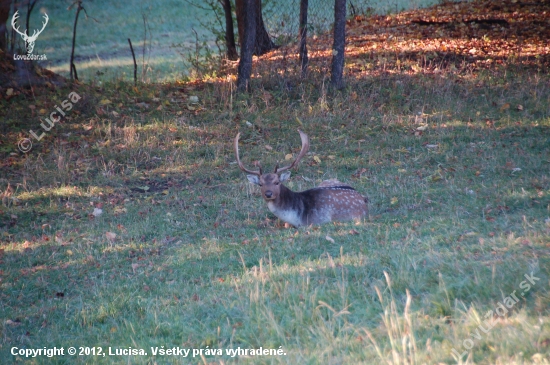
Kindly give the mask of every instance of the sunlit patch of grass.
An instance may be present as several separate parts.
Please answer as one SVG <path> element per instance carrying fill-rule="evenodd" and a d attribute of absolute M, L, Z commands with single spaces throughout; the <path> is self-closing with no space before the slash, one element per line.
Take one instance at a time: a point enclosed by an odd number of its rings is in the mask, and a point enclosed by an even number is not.
<path fill-rule="evenodd" d="M 17 199 L 24 203 L 25 200 L 40 199 L 48 197 L 54 198 L 57 197 L 63 197 L 67 198 L 72 197 L 80 197 L 84 195 L 81 189 L 75 186 L 62 186 L 57 188 L 45 188 L 39 189 L 35 191 L 23 192 L 21 194 L 17 195 Z M 96 194 L 103 188 L 95 187 L 96 189 L 92 187 L 89 191 L 90 194 Z"/>

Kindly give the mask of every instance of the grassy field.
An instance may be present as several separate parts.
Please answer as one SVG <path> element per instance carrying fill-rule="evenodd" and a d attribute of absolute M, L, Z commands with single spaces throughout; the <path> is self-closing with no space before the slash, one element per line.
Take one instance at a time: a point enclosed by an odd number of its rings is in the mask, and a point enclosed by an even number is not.
<path fill-rule="evenodd" d="M 453 63 L 437 70 L 401 63 L 393 72 L 374 55 L 362 63 L 377 76 L 351 78 L 343 92 L 328 92 L 318 74 L 282 89 L 267 77 L 256 77 L 251 95 L 235 95 L 233 77 L 190 83 L 141 84 L 137 87 L 122 81 L 23 94 L 0 102 L 4 116 L 0 181 L 0 360 L 5 364 L 548 364 L 550 356 L 550 78 L 547 68 L 508 63 L 484 69 Z M 308 189 L 328 178 L 339 178 L 369 197 L 370 216 L 363 223 L 337 223 L 297 230 L 287 228 L 269 212 L 256 187 L 250 185 L 235 163 L 231 139 L 241 131 L 241 157 L 247 166 L 260 159 L 267 169 L 300 150 L 299 127 L 309 134 L 312 146 L 287 184 L 294 190 Z M 73 91 L 81 97 L 63 119 L 25 154 L 17 153 L 17 139 L 42 129 L 39 122 Z M 24 357 L 24 349 L 64 348 L 65 356 Z M 231 351 L 260 348 L 283 352 L 272 356 Z M 148 355 L 115 355 L 131 349 L 141 350 Z M 174 348 L 191 352 L 173 355 L 159 352 Z M 74 347 L 78 355 L 68 355 L 69 347 Z"/>

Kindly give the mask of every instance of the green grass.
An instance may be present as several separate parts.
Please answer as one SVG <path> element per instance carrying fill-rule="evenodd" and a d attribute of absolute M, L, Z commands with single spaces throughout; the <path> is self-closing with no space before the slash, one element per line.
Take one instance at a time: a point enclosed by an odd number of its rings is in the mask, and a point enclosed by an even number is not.
<path fill-rule="evenodd" d="M 71 112 L 69 123 L 59 124 L 25 156 L 13 157 L 3 166 L 0 247 L 0 354 L 3 363 L 262 364 L 393 364 L 454 363 L 452 348 L 461 353 L 472 339 L 468 363 L 532 364 L 550 357 L 549 268 L 550 199 L 549 74 L 510 69 L 457 75 L 395 75 L 351 84 L 342 94 L 324 95 L 312 81 L 303 83 L 301 95 L 271 89 L 244 96 L 235 95 L 228 84 L 141 86 L 138 90 L 122 82 L 99 88 L 82 86 L 77 90 L 83 97 Z M 267 167 L 299 150 L 298 126 L 309 134 L 312 146 L 288 184 L 293 190 L 307 189 L 327 178 L 338 178 L 370 197 L 370 216 L 363 224 L 339 223 L 297 230 L 284 228 L 268 210 L 258 193 L 236 166 L 231 143 L 238 129 L 242 132 L 241 156 L 247 165 L 258 159 Z M 9 354 L 13 345 L 22 348 L 64 347 L 143 348 L 149 356 L 82 356 L 26 359 Z M 282 348 L 287 355 L 258 357 L 207 356 L 203 357 L 152 356 L 150 347 L 201 349 Z M 479 331 L 486 314 L 513 292 L 521 299 L 502 317 L 495 315 L 490 332 Z M 68 91 L 35 99 L 36 109 L 50 110 Z M 8 123 L 30 113 L 25 99 L 8 109 Z M 527 291 L 519 286 L 531 272 L 540 279 Z M 198 95 L 201 109 L 188 108 L 188 95 Z M 101 207 L 103 214 L 93 217 L 94 207 Z M 147 110 L 136 106 L 148 102 Z"/>

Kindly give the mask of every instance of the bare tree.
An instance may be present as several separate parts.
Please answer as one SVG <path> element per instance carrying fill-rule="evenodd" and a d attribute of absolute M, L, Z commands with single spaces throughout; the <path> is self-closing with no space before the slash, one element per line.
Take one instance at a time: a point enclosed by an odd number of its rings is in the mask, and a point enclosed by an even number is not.
<path fill-rule="evenodd" d="M 227 57 L 230 60 L 238 60 L 238 54 L 236 50 L 233 22 L 231 0 L 218 0 L 221 4 L 224 11 L 226 28 L 225 31 L 226 51 Z"/>
<path fill-rule="evenodd" d="M 26 24 L 26 29 L 29 30 L 30 28 L 30 24 L 29 26 L 30 21 L 30 17 L 33 10 L 35 6 L 39 0 L 29 0 L 27 4 Z"/>
<path fill-rule="evenodd" d="M 7 50 L 7 31 L 6 33 L 7 28 L 6 24 L 9 17 L 10 10 L 11 6 L 11 0 L 0 0 L 0 50 Z"/>
<path fill-rule="evenodd" d="M 307 26 L 308 4 L 308 0 L 301 0 L 300 3 L 299 28 L 300 41 L 299 52 L 299 60 L 301 64 L 301 69 L 302 77 L 306 76 L 308 64 L 307 36 Z"/>
<path fill-rule="evenodd" d="M 255 0 L 255 13 L 256 17 L 255 22 L 255 40 L 253 54 L 259 56 L 278 47 L 273 42 L 266 29 L 261 10 L 262 9 L 261 0 Z M 245 0 L 235 0 L 236 7 L 237 21 L 238 26 L 239 40 L 241 45 L 243 44 L 244 30 L 246 26 L 245 22 L 245 13 L 246 11 L 244 5 Z"/>
<path fill-rule="evenodd" d="M 345 41 L 346 10 L 346 0 L 335 0 L 335 14 L 333 44 L 333 55 L 331 69 L 331 85 L 337 89 L 341 89 L 344 87 L 343 76 L 344 63 Z"/>
<path fill-rule="evenodd" d="M 76 37 L 77 24 L 79 15 L 82 10 L 84 9 L 82 5 L 82 0 L 78 0 L 72 4 L 77 6 L 73 29 L 73 34 L 71 51 L 70 62 L 70 73 L 71 81 L 74 80 L 78 80 L 78 77 L 76 67 L 74 63 L 74 56 Z"/>
<path fill-rule="evenodd" d="M 257 27 L 256 23 L 257 19 L 257 0 L 241 0 L 240 9 L 242 18 L 241 23 L 243 28 L 241 42 L 240 57 L 238 67 L 237 88 L 240 92 L 250 90 L 250 81 L 252 69 L 252 58 L 256 41 L 256 31 Z"/>

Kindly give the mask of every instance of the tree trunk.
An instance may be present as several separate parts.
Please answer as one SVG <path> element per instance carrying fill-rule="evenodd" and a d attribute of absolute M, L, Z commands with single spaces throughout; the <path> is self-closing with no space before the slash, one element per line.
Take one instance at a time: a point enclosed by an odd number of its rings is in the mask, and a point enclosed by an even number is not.
<path fill-rule="evenodd" d="M 343 76 L 344 63 L 345 41 L 346 10 L 346 0 L 335 0 L 335 11 L 333 51 L 333 55 L 331 69 L 331 85 L 337 89 L 341 89 L 344 87 Z"/>
<path fill-rule="evenodd" d="M 308 64 L 307 36 L 307 26 L 308 0 L 301 0 L 300 3 L 299 29 L 300 40 L 299 53 L 299 60 L 301 64 L 301 70 L 302 78 L 306 76 Z"/>
<path fill-rule="evenodd" d="M 276 48 L 276 47 L 267 31 L 263 20 L 262 11 L 261 0 L 256 0 L 257 3 L 256 8 L 256 36 L 254 54 L 258 56 L 262 55 Z"/>
<path fill-rule="evenodd" d="M 233 21 L 231 9 L 231 4 L 230 0 L 219 0 L 224 10 L 225 19 L 226 27 L 225 32 L 226 50 L 227 58 L 230 60 L 237 60 L 239 56 L 236 50 L 235 40 L 234 35 Z"/>
<path fill-rule="evenodd" d="M 255 4 L 256 23 L 255 28 L 256 37 L 254 47 L 254 55 L 259 56 L 268 52 L 273 49 L 278 48 L 272 41 L 265 27 L 262 14 L 261 0 L 254 0 Z M 239 38 L 239 42 L 243 45 L 244 27 L 244 13 L 243 2 L 246 0 L 235 0 L 236 6 L 237 19 Z"/>
<path fill-rule="evenodd" d="M 237 27 L 239 43 L 241 45 L 243 44 L 244 26 L 244 0 L 235 0 L 235 6 L 237 22 Z"/>
<path fill-rule="evenodd" d="M 239 24 L 239 30 L 242 26 L 242 33 L 240 49 L 240 57 L 238 67 L 237 89 L 241 92 L 250 90 L 250 82 L 252 67 L 252 58 L 256 41 L 256 36 L 257 4 L 258 4 L 257 0 L 240 0 L 235 3 L 242 3 L 236 7 L 241 10 L 241 21 Z"/>
<path fill-rule="evenodd" d="M 11 4 L 11 0 L 0 0 L 0 50 L 7 50 L 7 26 L 6 24 L 8 20 L 10 11 Z"/>
<path fill-rule="evenodd" d="M 70 73 L 71 81 L 76 80 L 78 80 L 78 77 L 76 68 L 74 64 L 74 56 L 76 37 L 77 23 L 80 11 L 84 9 L 82 5 L 82 0 L 78 0 L 76 1 L 77 7 L 74 24 L 73 29 L 73 33 L 72 44 L 70 60 Z"/>
<path fill-rule="evenodd" d="M 30 17 L 35 6 L 38 1 L 39 0 L 36 0 L 32 1 L 28 1 L 27 5 L 26 24 L 25 22 L 26 26 L 27 32 L 30 33 Z"/>

